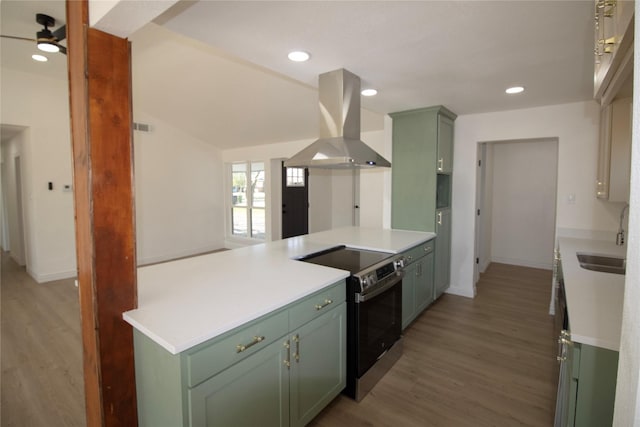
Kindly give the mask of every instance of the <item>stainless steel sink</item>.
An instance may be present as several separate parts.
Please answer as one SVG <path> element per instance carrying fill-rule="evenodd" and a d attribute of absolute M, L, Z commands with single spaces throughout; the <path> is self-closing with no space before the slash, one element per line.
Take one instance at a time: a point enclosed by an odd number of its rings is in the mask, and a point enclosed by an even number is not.
<path fill-rule="evenodd" d="M 625 274 L 626 268 L 626 259 L 622 257 L 607 256 L 589 253 L 579 253 L 577 255 L 578 260 L 582 268 L 595 271 L 619 274 Z"/>

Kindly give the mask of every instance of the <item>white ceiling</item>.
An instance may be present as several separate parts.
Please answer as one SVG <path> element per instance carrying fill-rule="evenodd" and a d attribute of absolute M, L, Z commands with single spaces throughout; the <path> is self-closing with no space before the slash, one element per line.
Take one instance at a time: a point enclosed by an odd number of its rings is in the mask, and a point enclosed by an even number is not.
<path fill-rule="evenodd" d="M 134 106 L 167 123 L 222 148 L 312 138 L 317 135 L 317 75 L 343 67 L 361 76 L 364 86 L 374 86 L 380 93 L 375 97 L 361 99 L 365 112 L 362 130 L 381 129 L 383 113 L 441 104 L 461 115 L 588 100 L 592 98 L 593 2 L 589 0 L 551 1 L 510 1 L 183 1 L 130 37 L 133 48 Z M 34 14 L 41 11 L 63 19 L 64 3 L 59 1 L 2 1 L 2 33 L 32 37 L 38 29 Z M 34 69 L 30 56 L 34 47 L 2 39 L 2 65 Z M 294 48 L 310 51 L 312 60 L 302 64 L 289 62 L 285 55 Z M 526 87 L 525 93 L 509 96 L 503 92 L 506 87 L 518 84 Z M 9 42 L 28 46 L 8 50 Z M 23 64 L 19 54 L 30 59 Z"/>

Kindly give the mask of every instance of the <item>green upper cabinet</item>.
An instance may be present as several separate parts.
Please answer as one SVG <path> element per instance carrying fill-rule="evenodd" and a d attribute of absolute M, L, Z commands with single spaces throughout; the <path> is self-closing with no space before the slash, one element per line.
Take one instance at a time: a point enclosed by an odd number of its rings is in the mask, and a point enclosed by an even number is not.
<path fill-rule="evenodd" d="M 436 223 L 436 203 L 437 199 L 450 201 L 450 179 L 440 181 L 439 186 L 438 174 L 451 174 L 453 162 L 453 126 L 456 115 L 443 106 L 426 108 L 389 114 L 393 120 L 392 209 L 392 228 L 422 231 L 435 231 Z"/>
<path fill-rule="evenodd" d="M 438 137 L 437 150 L 438 154 L 437 167 L 437 173 L 442 174 L 451 174 L 453 169 L 453 131 L 454 123 L 452 119 L 443 114 L 438 114 Z"/>

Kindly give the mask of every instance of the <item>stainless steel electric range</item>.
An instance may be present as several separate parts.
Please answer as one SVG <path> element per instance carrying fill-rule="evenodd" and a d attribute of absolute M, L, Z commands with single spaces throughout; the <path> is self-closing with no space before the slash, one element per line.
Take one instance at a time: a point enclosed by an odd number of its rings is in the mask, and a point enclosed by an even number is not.
<path fill-rule="evenodd" d="M 402 355 L 401 325 L 402 284 L 404 260 L 402 256 L 386 253 L 338 246 L 316 253 L 308 255 L 299 260 L 349 271 L 351 274 L 347 281 L 347 384 L 344 393 L 359 402 Z"/>

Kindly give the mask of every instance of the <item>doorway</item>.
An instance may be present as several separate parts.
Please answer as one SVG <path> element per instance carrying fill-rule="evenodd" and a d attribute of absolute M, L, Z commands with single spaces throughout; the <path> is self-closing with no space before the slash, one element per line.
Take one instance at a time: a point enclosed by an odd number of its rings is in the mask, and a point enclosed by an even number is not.
<path fill-rule="evenodd" d="M 479 143 L 478 148 L 478 168 L 477 172 L 475 257 L 474 282 L 478 281 L 479 275 L 492 262 L 546 269 L 551 269 L 553 261 L 553 251 L 555 243 L 555 229 L 557 182 L 558 144 L 557 138 L 514 140 Z"/>
<path fill-rule="evenodd" d="M 309 178 L 309 172 L 307 168 L 288 168 L 284 166 L 284 161 L 282 164 L 282 239 L 301 235 L 308 234 L 309 226 L 309 188 L 308 184 Z"/>

